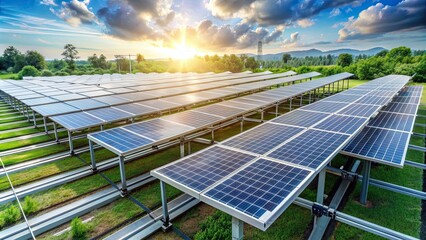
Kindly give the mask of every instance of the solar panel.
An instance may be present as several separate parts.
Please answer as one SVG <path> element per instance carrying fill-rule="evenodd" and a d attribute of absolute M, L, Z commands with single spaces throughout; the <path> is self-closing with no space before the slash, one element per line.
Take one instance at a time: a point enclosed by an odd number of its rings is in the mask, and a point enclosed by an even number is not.
<path fill-rule="evenodd" d="M 348 134 L 352 134 L 358 131 L 365 124 L 366 120 L 365 118 L 354 117 L 350 116 L 345 116 L 333 115 L 328 118 L 314 126 L 314 128 L 319 129 L 325 130 L 333 132 L 336 132 Z"/>
<path fill-rule="evenodd" d="M 186 112 L 182 112 L 162 117 L 161 119 L 163 119 L 177 123 L 185 125 L 196 128 L 209 126 L 214 124 L 219 121 L 223 119 L 222 117 L 215 116 L 202 113 L 193 111 L 184 111 Z"/>
<path fill-rule="evenodd" d="M 390 101 L 390 99 L 389 97 L 373 96 L 365 96 L 360 99 L 361 100 L 356 101 L 356 103 L 366 104 L 377 105 L 384 105 Z"/>
<path fill-rule="evenodd" d="M 131 100 L 134 101 L 140 101 L 144 100 L 153 99 L 157 97 L 155 96 L 150 94 L 138 92 L 134 93 L 129 93 L 114 95 L 117 97 L 118 97 Z"/>
<path fill-rule="evenodd" d="M 415 104 L 408 104 L 396 102 L 392 102 L 386 106 L 382 109 L 382 111 L 389 112 L 406 114 L 410 114 L 412 115 L 416 114 L 417 109 L 417 105 Z"/>
<path fill-rule="evenodd" d="M 308 110 L 320 112 L 330 113 L 334 113 L 340 110 L 348 105 L 347 103 L 331 102 L 324 101 L 320 101 L 312 104 L 307 105 L 301 108 L 303 110 Z"/>
<path fill-rule="evenodd" d="M 348 115 L 352 116 L 365 117 L 369 118 L 370 117 L 376 113 L 379 110 L 380 106 L 376 105 L 355 104 L 350 104 L 349 106 L 337 112 L 337 114 Z"/>
<path fill-rule="evenodd" d="M 64 102 L 79 109 L 84 110 L 92 109 L 109 106 L 107 104 L 97 101 L 90 99 L 79 99 L 81 100 L 76 100 Z"/>
<path fill-rule="evenodd" d="M 253 109 L 254 106 L 250 104 L 246 104 L 233 101 L 224 101 L 219 103 L 217 103 L 224 106 L 235 107 L 233 108 L 238 108 L 242 109 L 247 110 Z"/>
<path fill-rule="evenodd" d="M 346 145 L 342 152 L 347 155 L 358 157 L 367 158 L 372 161 L 378 162 L 395 166 L 402 167 L 405 160 L 406 150 L 410 135 L 410 133 L 391 130 L 381 129 L 370 127 L 365 127 L 359 134 Z"/>
<path fill-rule="evenodd" d="M 93 97 L 104 96 L 113 94 L 113 93 L 106 91 L 102 90 L 98 90 L 96 91 L 91 91 L 82 93 L 82 95 L 89 97 Z"/>
<path fill-rule="evenodd" d="M 267 156 L 288 162 L 310 167 L 310 168 L 317 169 L 326 163 L 326 161 L 338 147 L 346 141 L 350 136 L 338 133 L 334 133 L 310 129 L 286 143 L 267 155 Z"/>
<path fill-rule="evenodd" d="M 87 128 L 91 126 L 94 126 L 99 125 L 104 123 L 104 121 L 100 119 L 90 115 L 83 112 L 76 112 L 78 113 L 74 113 L 57 116 L 51 117 L 52 120 L 69 130 L 77 130 L 83 128 Z"/>
<path fill-rule="evenodd" d="M 105 103 L 109 105 L 115 105 L 119 104 L 128 103 L 132 101 L 125 99 L 113 96 L 103 96 L 99 97 L 95 97 L 91 99 Z"/>
<path fill-rule="evenodd" d="M 142 105 L 156 108 L 162 110 L 170 109 L 175 108 L 181 106 L 178 104 L 166 101 L 159 99 L 155 99 L 157 100 L 153 100 L 143 101 Z"/>
<path fill-rule="evenodd" d="M 79 111 L 79 109 L 64 103 L 54 103 L 52 104 L 42 105 L 33 107 L 32 109 L 37 112 L 43 116 L 48 116 L 59 115 L 65 113 L 75 112 Z"/>
<path fill-rule="evenodd" d="M 301 132 L 305 128 L 294 127 L 282 125 L 267 123 L 268 124 L 263 124 L 250 130 L 222 142 L 223 145 L 232 147 L 240 149 L 258 154 L 263 154 L 267 152 L 271 149 L 277 146 Z"/>
<path fill-rule="evenodd" d="M 393 101 L 396 102 L 404 103 L 417 104 L 419 101 L 420 103 L 420 97 L 406 97 L 399 96 L 395 97 Z"/>
<path fill-rule="evenodd" d="M 299 110 L 292 111 L 282 116 L 286 116 L 273 119 L 272 122 L 285 124 L 304 127 L 308 127 L 313 125 L 324 119 L 329 116 L 331 115 L 326 113 L 315 112 L 305 111 L 298 109 Z"/>
<path fill-rule="evenodd" d="M 243 98 L 237 98 L 229 101 L 231 102 L 235 102 L 239 103 L 250 104 L 256 106 L 261 106 L 265 105 L 266 102 L 265 101 L 253 100 L 249 98 L 245 97 L 241 97 Z"/>
<path fill-rule="evenodd" d="M 109 122 L 116 121 L 122 119 L 130 119 L 133 115 L 129 113 L 113 108 L 109 107 L 107 108 L 102 108 L 93 110 L 85 111 L 87 113 L 94 116 L 104 120 L 104 121 Z"/>
<path fill-rule="evenodd" d="M 403 131 L 410 132 L 413 126 L 415 117 L 413 115 L 409 115 L 393 113 L 381 112 L 373 119 L 368 123 L 368 126 L 378 127 L 381 128 L 398 130 Z"/>
<path fill-rule="evenodd" d="M 354 102 L 359 99 L 362 96 L 358 95 L 342 94 L 338 94 L 326 98 L 326 101 L 343 102 L 350 103 Z"/>
<path fill-rule="evenodd" d="M 154 108 L 142 105 L 135 103 L 128 103 L 130 104 L 118 105 L 114 106 L 114 108 L 120 109 L 120 110 L 128 112 L 135 115 L 138 115 L 151 113 L 158 112 L 158 110 Z"/>
<path fill-rule="evenodd" d="M 84 96 L 79 94 L 73 93 L 67 93 L 69 94 L 60 95 L 56 95 L 52 97 L 52 98 L 56 99 L 60 101 L 66 101 L 70 100 L 83 99 L 87 97 Z"/>
<path fill-rule="evenodd" d="M 205 197 L 244 213 L 249 216 L 258 219 L 262 219 L 262 216 L 272 214 L 281 202 L 302 185 L 310 173 L 310 171 L 264 159 L 258 159 L 237 173 L 228 178 L 213 188 L 202 194 Z M 207 203 L 212 202 L 206 199 Z"/>
<path fill-rule="evenodd" d="M 211 114 L 223 117 L 228 117 L 243 113 L 245 110 L 226 106 L 217 104 L 213 104 L 211 105 L 210 105 L 198 108 L 193 111 L 195 111 L 204 113 Z"/>
<path fill-rule="evenodd" d="M 365 90 L 355 89 L 351 89 L 344 91 L 344 94 L 348 94 L 361 95 L 365 95 L 366 93 L 366 91 Z"/>
<path fill-rule="evenodd" d="M 181 160 L 162 167 L 156 171 L 156 173 L 170 179 L 178 182 L 193 192 L 198 193 L 204 190 L 224 177 L 228 175 L 249 162 L 255 159 L 257 157 L 251 155 L 224 148 L 217 146 L 213 146 L 197 153 L 196 155 L 189 155 Z"/>
<path fill-rule="evenodd" d="M 108 146 L 108 148 L 117 154 L 120 155 L 127 153 L 130 150 L 137 148 L 138 146 L 142 146 L 147 145 L 153 142 L 152 140 L 143 137 L 133 133 L 131 133 L 121 128 L 110 129 L 105 131 L 94 133 L 87 136 L 92 140 L 96 139 L 96 143 L 97 143 L 105 147 Z"/>
<path fill-rule="evenodd" d="M 187 132 L 194 129 L 192 127 L 186 126 L 179 124 L 174 123 L 160 119 L 154 119 L 146 121 L 126 126 L 122 128 L 153 140 L 158 141 L 166 139 L 171 137 L 175 137 L 180 134 Z"/>
<path fill-rule="evenodd" d="M 205 100 L 207 99 L 205 98 L 203 98 L 192 95 L 177 95 L 179 96 L 167 97 L 162 99 L 169 102 L 177 103 L 181 105 L 192 104 Z"/>
<path fill-rule="evenodd" d="M 40 97 L 42 98 L 37 98 L 22 100 L 22 101 L 25 105 L 32 106 L 41 105 L 45 104 L 54 103 L 59 101 L 49 97 Z"/>

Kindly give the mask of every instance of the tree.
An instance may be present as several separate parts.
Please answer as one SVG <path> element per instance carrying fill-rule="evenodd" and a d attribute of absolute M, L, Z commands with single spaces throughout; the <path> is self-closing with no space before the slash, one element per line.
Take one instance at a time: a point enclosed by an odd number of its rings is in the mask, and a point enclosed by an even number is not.
<path fill-rule="evenodd" d="M 337 65 L 344 67 L 348 66 L 353 63 L 353 58 L 351 54 L 343 53 L 344 54 L 340 54 L 337 60 Z"/>
<path fill-rule="evenodd" d="M 397 62 L 402 60 L 403 58 L 411 56 L 411 49 L 407 47 L 402 46 L 400 47 L 399 47 L 391 49 L 387 55 L 387 56 L 390 60 L 397 61 Z"/>
<path fill-rule="evenodd" d="M 71 44 L 66 44 L 64 47 L 65 50 L 61 55 L 65 57 L 63 58 L 68 65 L 68 68 L 71 70 L 75 70 L 75 60 L 79 58 L 78 55 L 77 57 L 78 52 L 75 46 Z"/>
<path fill-rule="evenodd" d="M 289 63 L 287 62 L 290 61 L 292 58 L 290 54 L 283 54 L 282 59 L 282 60 L 285 64 Z"/>
<path fill-rule="evenodd" d="M 259 67 L 259 65 L 256 61 L 254 57 L 248 57 L 245 64 L 245 67 L 251 69 L 255 69 Z"/>
<path fill-rule="evenodd" d="M 91 67 L 97 68 L 98 66 L 98 58 L 96 54 L 92 54 L 94 55 L 88 57 L 88 62 L 93 66 Z"/>
<path fill-rule="evenodd" d="M 16 73 L 20 71 L 21 71 L 21 70 L 26 64 L 25 57 L 24 55 L 19 53 L 19 54 L 14 57 L 14 62 L 13 71 Z"/>
<path fill-rule="evenodd" d="M 5 49 L 3 54 L 3 58 L 5 69 L 9 68 L 10 67 L 14 67 L 15 65 L 15 57 L 22 54 L 15 48 L 16 47 L 10 46 Z"/>
<path fill-rule="evenodd" d="M 145 59 L 143 55 L 138 53 L 136 57 L 137 64 L 138 63 L 139 63 L 143 61 L 145 61 Z"/>
<path fill-rule="evenodd" d="M 25 64 L 33 66 L 39 70 L 41 70 L 45 68 L 45 61 L 44 57 L 38 52 L 36 51 L 27 51 L 25 57 Z"/>
<path fill-rule="evenodd" d="M 63 60 L 54 59 L 51 63 L 47 65 L 49 65 L 49 69 L 51 69 L 53 71 L 58 71 L 66 67 L 66 62 Z"/>
<path fill-rule="evenodd" d="M 21 71 L 18 73 L 18 77 L 21 79 L 22 77 L 29 76 L 39 76 L 40 74 L 40 72 L 33 66 L 27 66 L 23 67 Z"/>
<path fill-rule="evenodd" d="M 374 56 L 379 57 L 385 57 L 389 51 L 387 50 L 383 50 L 379 52 Z"/>

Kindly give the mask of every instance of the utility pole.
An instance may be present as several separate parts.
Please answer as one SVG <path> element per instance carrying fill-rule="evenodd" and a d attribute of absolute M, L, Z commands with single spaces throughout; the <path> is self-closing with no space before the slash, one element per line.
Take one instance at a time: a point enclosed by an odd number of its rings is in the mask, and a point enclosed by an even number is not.
<path fill-rule="evenodd" d="M 118 64 L 118 60 L 121 59 L 123 59 L 127 57 L 128 56 L 129 62 L 129 73 L 132 73 L 132 62 L 131 57 L 135 57 L 137 55 L 133 55 L 129 54 L 129 55 L 114 55 L 116 59 L 118 68 L 119 70 L 119 74 L 120 72 L 120 65 Z"/>

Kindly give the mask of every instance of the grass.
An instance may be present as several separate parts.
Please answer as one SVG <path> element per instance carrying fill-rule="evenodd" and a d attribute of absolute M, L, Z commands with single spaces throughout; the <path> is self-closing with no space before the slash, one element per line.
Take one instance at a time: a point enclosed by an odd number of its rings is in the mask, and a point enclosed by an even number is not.
<path fill-rule="evenodd" d="M 7 73 L 5 74 L 0 74 L 0 79 L 8 79 L 15 78 L 19 75 L 16 73 Z"/>

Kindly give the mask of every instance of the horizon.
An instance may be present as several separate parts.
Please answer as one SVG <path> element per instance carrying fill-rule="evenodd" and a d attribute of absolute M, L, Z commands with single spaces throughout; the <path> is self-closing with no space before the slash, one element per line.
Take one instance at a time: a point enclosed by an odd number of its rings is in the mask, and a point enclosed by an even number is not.
<path fill-rule="evenodd" d="M 315 49 L 326 51 L 345 48 L 363 50 L 379 47 L 389 49 L 403 45 L 415 49 L 426 49 L 426 27 L 425 4 L 420 0 L 398 0 L 378 1 L 374 0 L 342 1 L 325 1 L 318 3 L 298 1 L 261 1 L 255 0 L 235 3 L 219 0 L 191 1 L 183 0 L 110 1 L 88 0 L 82 1 L 32 0 L 18 1 L 5 0 L 0 7 L 0 31 L 3 35 L 0 39 L 0 51 L 12 44 L 21 51 L 34 50 L 38 51 L 48 59 L 59 58 L 65 44 L 70 43 L 76 46 L 82 59 L 95 54 L 103 54 L 110 60 L 117 54 L 133 54 L 140 53 L 148 59 L 189 58 L 195 55 L 212 55 L 257 53 L 257 41 L 263 41 L 263 55 L 268 54 Z M 393 26 L 388 26 L 391 21 Z"/>

